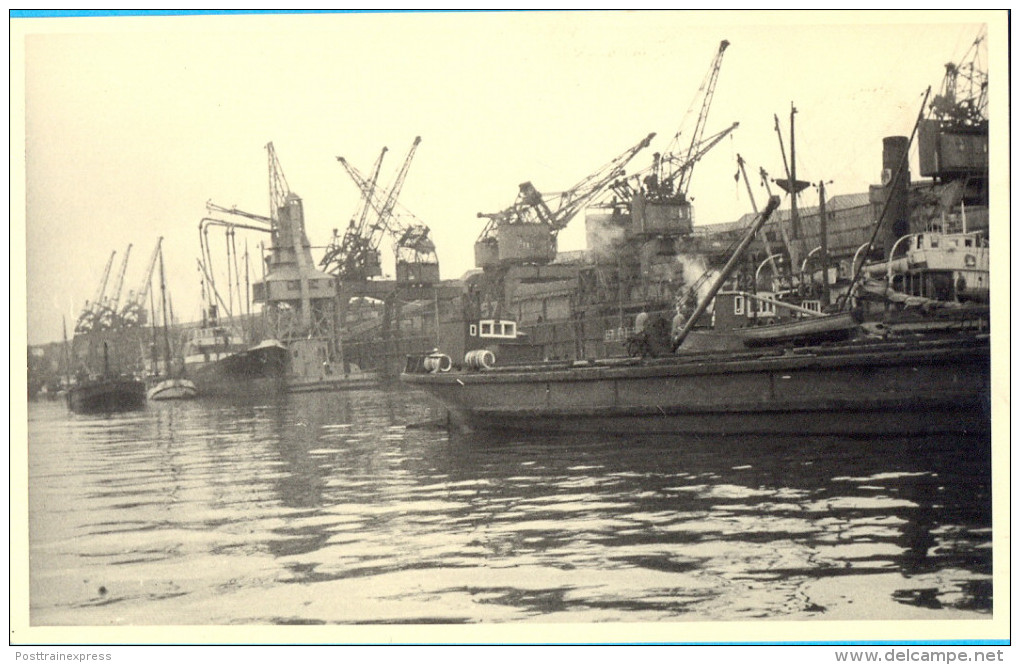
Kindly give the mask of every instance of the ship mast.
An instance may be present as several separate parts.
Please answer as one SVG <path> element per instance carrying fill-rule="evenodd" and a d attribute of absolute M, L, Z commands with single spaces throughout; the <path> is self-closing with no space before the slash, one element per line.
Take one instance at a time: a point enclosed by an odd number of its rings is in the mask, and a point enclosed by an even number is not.
<path fill-rule="evenodd" d="M 164 263 L 163 255 L 160 245 L 159 257 L 161 297 L 162 305 L 164 354 L 164 362 L 166 377 L 170 379 L 171 358 L 172 354 L 169 336 L 169 320 L 168 313 Z M 161 246 L 162 236 L 159 240 Z"/>

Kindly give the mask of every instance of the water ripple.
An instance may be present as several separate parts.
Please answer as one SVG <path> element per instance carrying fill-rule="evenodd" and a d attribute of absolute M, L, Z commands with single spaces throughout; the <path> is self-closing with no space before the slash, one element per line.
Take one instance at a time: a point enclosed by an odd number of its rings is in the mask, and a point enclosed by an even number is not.
<path fill-rule="evenodd" d="M 434 407 L 416 392 L 400 390 L 294 396 L 271 403 L 194 402 L 151 406 L 143 412 L 100 418 L 69 415 L 60 404 L 32 403 L 29 413 L 30 618 L 35 625 L 458 623 L 524 621 L 603 621 L 988 617 L 992 606 L 989 442 L 946 438 L 868 441 L 650 437 L 541 437 L 458 435 L 405 425 L 436 419 Z"/>

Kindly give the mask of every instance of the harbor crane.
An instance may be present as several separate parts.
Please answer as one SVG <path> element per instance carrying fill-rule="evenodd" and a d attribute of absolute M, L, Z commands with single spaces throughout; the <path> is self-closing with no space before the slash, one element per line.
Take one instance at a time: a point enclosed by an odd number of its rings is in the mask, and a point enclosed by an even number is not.
<path fill-rule="evenodd" d="M 333 237 L 319 266 L 347 281 L 361 281 L 382 274 L 380 255 L 377 247 L 373 247 L 373 238 L 378 243 L 382 234 L 365 233 L 369 213 L 376 201 L 376 190 L 381 167 L 387 148 L 383 147 L 373 166 L 371 176 L 367 179 L 342 157 L 336 157 L 362 192 L 362 199 L 356 215 L 351 219 L 343 236 L 335 228 Z M 381 211 L 383 203 L 377 202 Z M 378 228 L 377 224 L 371 228 Z"/>
<path fill-rule="evenodd" d="M 160 237 L 150 257 L 144 277 L 137 291 L 130 292 L 127 301 L 119 313 L 119 318 L 127 325 L 144 324 L 146 320 L 146 305 L 145 301 L 149 294 L 155 266 L 161 251 L 162 236 Z"/>
<path fill-rule="evenodd" d="M 272 226 L 273 244 L 277 244 L 279 231 L 281 210 L 285 209 L 292 194 L 286 179 L 272 141 L 266 145 L 268 163 L 270 208 L 270 217 Z M 302 223 L 301 231 L 304 231 Z"/>
<path fill-rule="evenodd" d="M 115 326 L 118 322 L 118 310 L 127 267 L 131 251 L 133 245 L 129 243 L 126 250 L 116 277 L 112 293 L 104 300 L 101 306 L 100 317 L 100 323 L 101 327 L 108 328 Z"/>
<path fill-rule="evenodd" d="M 378 181 L 382 161 L 388 149 L 383 148 L 373 167 L 371 177 L 366 177 L 344 157 L 336 157 L 363 194 L 356 221 L 353 217 L 342 237 L 337 229 L 320 265 L 344 281 L 363 281 L 382 274 L 379 246 L 386 235 L 393 238 L 398 282 L 430 282 L 438 280 L 438 260 L 429 227 L 406 211 L 396 214 L 396 207 L 411 163 L 421 140 L 420 136 L 415 139 L 391 185 L 380 192 Z"/>
<path fill-rule="evenodd" d="M 384 146 L 373 166 L 371 178 L 366 180 L 345 160 L 338 158 L 359 187 L 363 195 L 356 221 L 352 218 L 341 240 L 338 232 L 334 229 L 334 237 L 319 265 L 346 280 L 362 280 L 382 274 L 379 250 L 372 247 L 372 236 L 365 234 L 366 223 L 376 195 L 376 189 L 382 162 L 387 150 Z"/>
<path fill-rule="evenodd" d="M 738 127 L 739 123 L 735 122 L 727 128 L 709 137 L 704 138 L 708 115 L 712 104 L 724 53 L 730 42 L 722 40 L 705 77 L 681 124 L 681 129 L 673 136 L 664 153 L 656 153 L 651 170 L 643 179 L 649 201 L 686 201 L 695 165 L 706 154 L 724 138 Z M 686 149 L 681 144 L 682 128 L 700 99 L 700 109 Z"/>
<path fill-rule="evenodd" d="M 98 321 L 98 318 L 101 313 L 101 306 L 105 293 L 113 261 L 116 254 L 116 249 L 111 254 L 106 265 L 95 293 L 91 301 L 86 301 L 85 306 L 79 316 L 74 329 L 74 333 L 85 333 L 91 331 Z"/>
<path fill-rule="evenodd" d="M 987 35 L 983 30 L 972 43 L 959 63 L 947 62 L 940 93 L 934 97 L 930 106 L 931 117 L 944 123 L 960 127 L 980 128 L 988 124 L 987 111 L 988 77 L 986 69 L 981 63 L 981 45 Z"/>
<path fill-rule="evenodd" d="M 292 354 L 292 374 L 307 378 L 321 370 L 321 362 L 339 357 L 335 320 L 336 292 L 334 278 L 317 270 L 311 256 L 311 245 L 307 236 L 302 198 L 290 189 L 273 143 L 265 144 L 268 164 L 269 217 L 236 208 L 229 208 L 207 201 L 208 216 L 202 218 L 198 226 L 202 258 L 197 261 L 202 282 L 203 320 L 218 325 L 223 311 L 234 326 L 235 313 L 242 314 L 241 327 L 251 324 L 251 304 L 261 304 L 263 325 L 259 331 L 253 326 L 244 333 L 251 341 L 259 337 L 275 339 L 285 344 Z M 261 280 L 250 282 L 247 245 L 242 256 L 237 249 L 236 230 L 245 230 L 271 234 L 270 247 L 263 247 Z M 214 226 L 226 228 L 226 302 L 216 285 L 211 245 L 208 240 L 208 230 Z M 230 215 L 245 218 L 255 223 L 230 221 Z M 213 213 L 223 213 L 228 219 L 213 217 Z"/>
<path fill-rule="evenodd" d="M 248 212 L 240 209 L 235 206 L 228 208 L 215 204 L 211 200 L 206 203 L 207 210 L 211 213 L 220 213 L 238 216 L 248 218 L 266 225 L 272 225 L 272 218 L 257 214 Z M 268 231 L 268 228 L 265 229 L 256 227 L 256 230 L 264 231 Z"/>
<path fill-rule="evenodd" d="M 624 167 L 637 153 L 648 146 L 656 134 L 652 133 L 562 193 L 542 195 L 530 181 L 520 184 L 517 198 L 511 206 L 497 213 L 478 213 L 478 217 L 488 220 L 476 243 L 476 263 L 483 268 L 500 263 L 547 263 L 556 257 L 556 236 L 577 213 L 604 191 L 614 182 L 625 175 Z"/>
<path fill-rule="evenodd" d="M 614 195 L 612 203 L 601 207 L 611 208 L 618 225 L 627 229 L 628 237 L 644 242 L 655 241 L 659 246 L 657 253 L 665 255 L 675 251 L 675 240 L 693 234 L 693 207 L 688 194 L 696 164 L 710 151 L 739 126 L 737 122 L 706 138 L 705 133 L 724 54 L 729 45 L 728 41 L 722 40 L 702 83 L 684 116 L 680 128 L 674 135 L 663 153 L 654 153 L 651 165 L 627 178 L 614 181 L 610 187 Z M 696 109 L 698 114 L 688 142 L 685 131 Z"/>

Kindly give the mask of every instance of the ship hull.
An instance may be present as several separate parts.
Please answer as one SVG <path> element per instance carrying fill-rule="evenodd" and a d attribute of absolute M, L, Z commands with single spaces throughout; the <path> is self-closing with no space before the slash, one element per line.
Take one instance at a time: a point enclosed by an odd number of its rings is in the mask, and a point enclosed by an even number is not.
<path fill-rule="evenodd" d="M 841 347 L 819 347 L 759 354 L 714 353 L 658 360 L 633 360 L 582 366 L 539 367 L 517 370 L 402 375 L 403 381 L 432 395 L 447 407 L 452 425 L 467 429 L 494 429 L 545 432 L 654 432 L 680 434 L 835 434 L 858 435 L 990 431 L 990 355 L 987 337 L 969 342 L 856 344 Z"/>
<path fill-rule="evenodd" d="M 188 378 L 194 383 L 199 396 L 230 397 L 267 396 L 286 393 L 289 352 L 280 344 L 264 344 L 253 348 L 233 354 L 212 362 L 186 365 Z"/>
<path fill-rule="evenodd" d="M 373 389 L 380 387 L 382 380 L 376 372 L 361 372 L 347 375 L 331 376 L 314 379 L 303 379 L 299 377 L 289 377 L 287 383 L 287 391 L 291 393 L 322 392 Z"/>
<path fill-rule="evenodd" d="M 117 377 L 90 381 L 73 387 L 67 392 L 66 397 L 69 409 L 74 413 L 87 414 L 129 411 L 144 408 L 146 402 L 145 385 L 142 381 L 125 377 Z"/>

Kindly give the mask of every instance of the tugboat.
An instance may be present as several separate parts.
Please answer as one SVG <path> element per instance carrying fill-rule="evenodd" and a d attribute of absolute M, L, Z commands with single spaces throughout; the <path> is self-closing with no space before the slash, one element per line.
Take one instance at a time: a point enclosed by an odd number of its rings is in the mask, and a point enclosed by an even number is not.
<path fill-rule="evenodd" d="M 902 332 L 925 332 L 985 327 L 989 316 L 989 292 L 990 268 L 988 239 L 983 232 L 945 232 L 934 230 L 902 236 L 893 249 L 906 245 L 904 255 L 863 266 L 864 279 L 860 291 L 860 300 L 881 316 L 882 323 L 887 329 Z"/>

